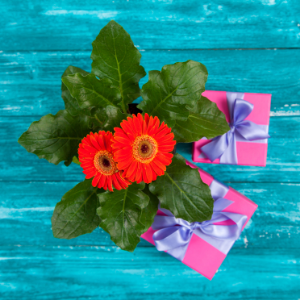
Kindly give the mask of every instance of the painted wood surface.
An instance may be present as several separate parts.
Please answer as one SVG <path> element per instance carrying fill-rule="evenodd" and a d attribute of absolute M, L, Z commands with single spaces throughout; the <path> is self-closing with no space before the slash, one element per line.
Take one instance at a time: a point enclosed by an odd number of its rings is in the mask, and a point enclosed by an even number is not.
<path fill-rule="evenodd" d="M 300 257 L 298 249 L 289 251 L 278 249 L 271 251 L 264 249 L 249 250 L 234 248 L 225 260 L 212 282 L 201 276 L 194 271 L 168 255 L 157 251 L 152 247 L 139 247 L 134 254 L 123 252 L 115 247 L 58 246 L 14 247 L 7 246 L 0 249 L 0 257 L 10 254 L 10 259 L 2 260 L 2 274 L 9 279 L 8 283 L 2 286 L 2 299 L 14 299 L 12 290 L 18 291 L 22 300 L 43 299 L 152 299 L 164 300 L 169 299 L 271 299 L 281 300 L 299 298 L 299 273 Z"/>
<path fill-rule="evenodd" d="M 281 50 L 248 50 L 242 51 L 216 50 L 212 51 L 206 50 L 197 51 L 183 50 L 162 51 L 152 50 L 142 51 L 141 63 L 145 68 L 147 72 L 151 70 L 160 70 L 165 64 L 169 64 L 190 59 L 199 61 L 206 65 L 209 74 L 206 89 L 211 90 L 263 93 L 272 93 L 271 110 L 271 116 L 283 116 L 300 115 L 299 97 L 300 93 L 300 70 L 299 66 L 300 58 L 300 53 L 298 49 L 283 49 Z M 60 88 L 61 84 L 60 78 L 67 66 L 74 65 L 87 71 L 91 70 L 90 52 L 73 51 L 20 52 L 4 52 L 0 56 L 0 94 L 3 98 L 0 104 L 0 116 L 16 116 L 35 115 L 40 116 L 50 113 L 55 113 L 60 109 L 64 109 L 64 104 L 60 96 L 61 92 Z M 141 79 L 141 86 L 148 80 L 146 76 Z"/>
<path fill-rule="evenodd" d="M 1 50 L 11 50 L 15 51 L 24 50 L 55 50 L 91 50 L 91 43 L 104 25 L 113 19 L 122 24 L 131 35 L 136 45 L 141 49 L 178 49 L 275 48 L 299 47 L 300 43 L 300 2 L 296 0 L 220 0 L 216 1 L 182 0 L 125 0 L 93 0 L 89 1 L 71 0 L 64 1 L 30 0 L 25 2 L 20 0 L 1 0 L 0 9 L 4 12 L 1 17 L 1 25 L 2 33 L 0 38 Z"/>
<path fill-rule="evenodd" d="M 269 141 L 269 145 L 267 161 L 267 166 L 263 168 L 261 167 L 239 166 L 207 164 L 196 164 L 217 178 L 225 182 L 290 182 L 295 183 L 300 182 L 300 154 L 299 156 L 300 142 L 299 130 L 300 122 L 300 117 L 296 116 L 290 117 L 275 117 L 271 119 L 270 128 L 270 134 L 272 137 Z M 33 154 L 28 154 L 25 149 L 18 144 L 17 140 L 24 130 L 28 128 L 31 123 L 40 118 L 35 116 L 27 117 L 18 116 L 20 117 L 1 117 L 0 120 L 1 127 L 0 132 L 0 157 L 5 157 L 1 164 L 2 169 L 6 171 L 0 174 L 1 180 L 18 181 L 30 180 L 39 181 L 81 181 L 85 178 L 79 165 L 71 164 L 68 168 L 62 163 L 56 166 L 47 162 L 45 159 L 39 159 Z M 191 161 L 192 144 L 178 144 L 178 151 Z"/>
<path fill-rule="evenodd" d="M 17 184 L 10 182 L 0 183 L 0 188 L 2 192 L 0 219 L 1 217 L 0 230 L 3 235 L 0 241 L 1 246 L 18 244 L 24 246 L 78 246 L 82 245 L 91 246 L 114 246 L 114 244 L 110 239 L 109 235 L 99 228 L 91 234 L 87 234 L 72 240 L 62 240 L 56 239 L 52 236 L 51 227 L 51 218 L 54 207 L 57 201 L 63 194 L 76 185 L 76 181 L 67 182 L 63 181 L 58 182 L 24 181 Z M 296 249 L 299 244 L 300 222 L 298 198 L 300 193 L 300 184 L 286 183 L 251 183 L 230 183 L 231 186 L 254 201 L 258 204 L 258 209 L 248 225 L 235 245 L 236 248 L 261 249 L 270 249 L 271 247 L 289 249 Z M 153 246 L 142 239 L 139 246 L 146 247 L 152 247 Z M 13 226 L 14 228 L 14 235 L 10 234 Z"/>
<path fill-rule="evenodd" d="M 181 0 L 145 1 L 94 1 L 44 1 L 30 0 L 25 2 L 0 0 L 0 158 L 0 299 L 228 299 L 300 299 L 300 171 L 300 19 L 300 4 L 298 0 L 185 1 Z M 142 64 L 146 70 L 160 69 L 165 64 L 192 59 L 202 62 L 207 66 L 209 74 L 206 89 L 251 92 L 272 93 L 269 149 L 266 168 L 199 164 L 204 169 L 256 202 L 259 208 L 211 282 L 166 254 L 160 252 L 143 240 L 133 254 L 122 251 L 111 242 L 108 235 L 99 228 L 90 234 L 69 241 L 52 238 L 50 219 L 55 205 L 66 191 L 84 178 L 78 165 L 66 167 L 62 164 L 55 166 L 28 153 L 17 142 L 17 138 L 35 120 L 48 113 L 55 113 L 64 106 L 60 94 L 60 77 L 67 65 L 75 65 L 89 71 L 91 43 L 100 30 L 112 18 L 121 23 L 129 32 L 142 54 Z M 191 144 L 181 144 L 177 150 L 191 160 Z M 148 81 L 146 77 L 141 80 L 141 85 Z"/>

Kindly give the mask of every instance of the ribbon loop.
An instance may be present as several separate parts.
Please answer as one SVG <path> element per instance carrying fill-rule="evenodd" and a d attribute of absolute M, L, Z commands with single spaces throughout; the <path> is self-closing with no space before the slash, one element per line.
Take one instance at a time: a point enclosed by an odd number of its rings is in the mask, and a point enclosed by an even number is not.
<path fill-rule="evenodd" d="M 245 120 L 253 110 L 254 106 L 253 104 L 243 99 L 244 95 L 243 93 L 235 93 L 227 92 L 227 101 L 230 117 L 230 130 L 226 133 L 213 139 L 207 144 L 201 147 L 202 152 L 212 161 L 220 157 L 220 163 L 238 164 L 237 163 L 236 142 L 236 138 L 239 137 L 244 140 L 251 141 L 269 138 L 269 136 L 263 128 L 259 125 L 247 120 Z"/>
<path fill-rule="evenodd" d="M 174 227 L 169 227 L 163 228 L 155 232 L 153 236 L 153 240 L 154 238 L 155 240 L 157 250 L 161 251 L 165 251 L 170 250 L 174 248 L 180 247 L 185 245 L 189 242 L 192 232 L 189 228 L 181 226 L 172 226 Z"/>
<path fill-rule="evenodd" d="M 249 115 L 252 111 L 254 107 L 255 106 L 251 103 L 242 99 L 236 99 L 234 103 L 233 112 L 233 118 L 232 120 L 234 124 L 238 124 L 248 117 Z"/>

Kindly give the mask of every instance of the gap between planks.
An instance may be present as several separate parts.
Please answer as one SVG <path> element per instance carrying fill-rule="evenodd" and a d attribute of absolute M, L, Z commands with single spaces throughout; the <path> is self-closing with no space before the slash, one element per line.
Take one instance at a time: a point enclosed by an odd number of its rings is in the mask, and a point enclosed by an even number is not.
<path fill-rule="evenodd" d="M 14 182 L 29 183 L 72 183 L 76 184 L 80 182 L 81 181 L 67 180 L 56 180 L 58 181 L 52 180 L 16 180 L 4 180 L 0 179 L 0 185 L 3 181 L 3 183 L 16 183 Z M 300 185 L 300 182 L 282 182 L 280 181 L 276 182 L 272 181 L 266 182 L 260 182 L 242 181 L 221 181 L 224 183 L 231 184 L 252 184 L 250 183 L 257 184 L 274 184 L 293 185 Z"/>
<path fill-rule="evenodd" d="M 300 50 L 300 47 L 285 47 L 263 48 L 204 48 L 184 49 L 185 48 L 179 49 L 169 49 L 143 48 L 139 48 L 135 45 L 139 51 L 143 52 L 144 51 L 157 51 L 161 52 L 176 51 L 250 51 L 257 50 L 266 51 L 287 50 Z M 50 50 L 1 50 L 0 53 L 10 53 L 8 54 L 15 53 L 30 53 L 34 52 L 35 53 L 39 52 L 43 53 L 52 52 L 65 52 L 67 51 L 64 49 L 52 49 Z M 69 52 L 87 52 L 93 50 L 89 48 L 85 49 L 75 49 L 67 50 Z"/>

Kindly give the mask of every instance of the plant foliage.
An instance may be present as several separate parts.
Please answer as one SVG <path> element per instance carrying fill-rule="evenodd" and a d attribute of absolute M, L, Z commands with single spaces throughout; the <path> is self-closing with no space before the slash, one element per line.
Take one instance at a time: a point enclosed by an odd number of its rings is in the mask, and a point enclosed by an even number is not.
<path fill-rule="evenodd" d="M 139 80 L 146 75 L 144 68 L 140 65 L 141 54 L 134 45 L 128 33 L 116 21 L 110 21 L 100 32 L 93 43 L 91 72 L 87 72 L 77 67 L 69 66 L 62 75 L 61 95 L 66 107 L 55 115 L 50 114 L 31 124 L 28 130 L 21 135 L 19 142 L 26 150 L 54 164 L 64 161 L 67 166 L 72 162 L 78 165 L 78 147 L 81 141 L 87 134 L 101 130 L 113 132 L 129 114 L 128 105 L 141 95 L 142 99 L 138 107 L 144 113 L 157 117 L 171 128 L 177 142 L 193 142 L 205 137 L 209 139 L 223 134 L 229 130 L 225 117 L 215 104 L 203 96 L 208 73 L 204 65 L 193 60 L 166 65 L 159 71 L 149 71 L 149 78 L 140 91 Z M 92 179 L 84 180 L 64 195 L 55 208 L 52 219 L 52 229 L 55 237 L 69 239 L 91 232 L 99 226 L 109 233 L 113 241 L 124 250 L 133 251 L 137 245 L 141 235 L 151 226 L 160 201 L 161 207 L 169 210 L 177 217 L 191 222 L 209 220 L 213 210 L 213 201 L 208 186 L 202 182 L 198 170 L 187 166 L 183 157 L 177 153 L 164 174 L 148 185 L 133 183 L 129 185 L 127 189 L 115 190 L 111 192 L 91 186 Z"/>

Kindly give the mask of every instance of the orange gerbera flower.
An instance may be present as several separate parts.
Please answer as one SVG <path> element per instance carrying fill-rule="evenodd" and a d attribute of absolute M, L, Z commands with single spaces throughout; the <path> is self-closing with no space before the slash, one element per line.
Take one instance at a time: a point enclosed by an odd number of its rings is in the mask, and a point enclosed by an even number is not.
<path fill-rule="evenodd" d="M 111 146 L 112 132 L 99 131 L 98 133 L 91 133 L 86 136 L 79 145 L 78 153 L 79 155 L 79 160 L 83 169 L 83 173 L 86 175 L 86 179 L 89 179 L 93 177 L 92 184 L 94 187 L 103 188 L 107 191 L 107 187 L 111 191 L 113 191 L 112 185 L 118 190 L 122 189 L 126 189 L 129 183 L 129 181 L 123 178 L 122 173 L 118 170 L 115 162 L 113 158 L 112 150 Z"/>
<path fill-rule="evenodd" d="M 123 176 L 127 178 L 131 181 L 135 181 L 139 183 L 142 181 L 149 183 L 156 179 L 159 176 L 163 175 L 166 169 L 166 166 L 170 165 L 173 154 L 171 154 L 175 144 L 174 135 L 169 127 L 163 122 L 160 124 L 159 118 L 150 116 L 146 113 L 144 117 L 140 114 L 129 117 L 120 124 L 121 128 L 115 128 L 115 132 L 112 145 L 114 154 L 114 158 L 117 163 L 118 169 L 124 170 Z"/>

